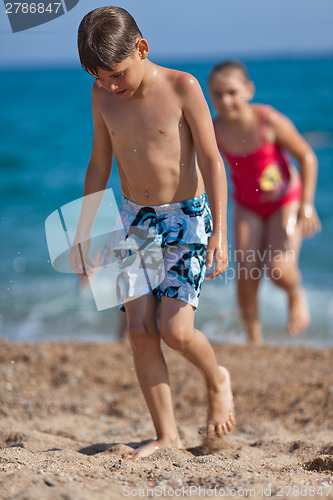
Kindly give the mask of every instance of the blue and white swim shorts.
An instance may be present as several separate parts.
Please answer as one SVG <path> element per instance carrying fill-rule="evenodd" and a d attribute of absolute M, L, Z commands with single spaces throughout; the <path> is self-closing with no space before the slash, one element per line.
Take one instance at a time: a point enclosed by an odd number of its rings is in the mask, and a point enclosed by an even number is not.
<path fill-rule="evenodd" d="M 101 255 L 100 265 L 105 266 L 117 260 L 119 272 L 117 278 L 117 293 L 119 304 L 123 305 L 126 301 L 148 294 L 154 294 L 160 301 L 162 296 L 178 299 L 197 307 L 202 284 L 206 273 L 206 249 L 209 238 L 212 233 L 212 218 L 206 194 L 204 192 L 201 196 L 176 203 L 153 206 L 138 205 L 123 196 L 120 212 L 121 223 L 117 230 L 112 232 L 111 236 Z"/>

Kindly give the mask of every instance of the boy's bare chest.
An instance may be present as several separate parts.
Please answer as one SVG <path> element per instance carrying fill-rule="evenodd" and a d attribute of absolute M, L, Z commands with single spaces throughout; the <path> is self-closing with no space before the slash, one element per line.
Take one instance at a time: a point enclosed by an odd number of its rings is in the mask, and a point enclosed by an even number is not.
<path fill-rule="evenodd" d="M 138 105 L 130 103 L 120 106 L 108 106 L 107 104 L 103 106 L 102 113 L 110 134 L 111 140 L 115 143 L 123 143 L 128 141 L 132 142 L 133 140 L 142 142 L 158 140 L 162 138 L 167 139 L 179 135 L 179 128 L 182 124 L 182 111 L 175 105 L 166 105 L 157 100 L 153 100 L 145 104 L 143 103 Z"/>

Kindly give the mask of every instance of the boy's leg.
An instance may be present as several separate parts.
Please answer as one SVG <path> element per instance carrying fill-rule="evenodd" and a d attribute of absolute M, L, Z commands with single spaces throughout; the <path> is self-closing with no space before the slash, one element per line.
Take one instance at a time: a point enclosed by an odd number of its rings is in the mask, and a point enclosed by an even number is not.
<path fill-rule="evenodd" d="M 136 450 L 129 458 L 139 458 L 150 455 L 158 448 L 174 445 L 180 447 L 181 445 L 174 416 L 167 367 L 161 349 L 160 337 L 157 325 L 157 312 L 158 302 L 156 298 L 151 295 L 147 295 L 130 301 L 125 304 L 129 340 L 133 350 L 133 355 L 136 373 L 156 430 L 157 440 L 147 444 Z"/>
<path fill-rule="evenodd" d="M 237 282 L 237 295 L 238 303 L 250 344 L 262 344 L 261 322 L 259 317 L 258 294 L 258 290 L 261 273 L 264 239 L 265 223 L 264 219 L 253 212 L 240 205 L 236 204 L 235 208 L 234 225 L 235 245 L 236 276 Z"/>
<path fill-rule="evenodd" d="M 122 312 L 120 312 L 119 317 L 118 327 L 117 332 L 117 336 L 119 341 L 126 341 L 127 337 L 127 325 L 126 314 L 125 314 Z"/>
<path fill-rule="evenodd" d="M 267 244 L 271 250 L 271 258 L 269 264 L 271 278 L 275 284 L 285 290 L 288 296 L 289 310 L 289 315 L 288 330 L 291 335 L 296 335 L 306 328 L 310 322 L 310 315 L 305 293 L 301 286 L 301 274 L 298 265 L 299 254 L 302 241 L 302 233 L 300 225 L 296 223 L 299 206 L 299 202 L 295 201 L 285 205 L 268 219 L 267 232 Z"/>
<path fill-rule="evenodd" d="M 194 319 L 195 309 L 189 304 L 177 299 L 166 297 L 161 297 L 160 325 L 160 333 L 161 337 L 168 346 L 176 350 L 197 367 L 201 372 L 205 379 L 208 393 L 208 429 L 210 433 L 214 432 L 220 437 L 227 434 L 232 428 L 235 423 L 233 401 L 230 379 L 228 371 L 223 367 L 219 367 L 216 360 L 214 352 L 207 338 L 198 330 L 194 329 Z"/>

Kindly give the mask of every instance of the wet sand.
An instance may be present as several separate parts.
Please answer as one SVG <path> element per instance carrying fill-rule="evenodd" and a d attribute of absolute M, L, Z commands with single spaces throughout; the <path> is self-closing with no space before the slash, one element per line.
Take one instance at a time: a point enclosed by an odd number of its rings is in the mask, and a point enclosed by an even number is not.
<path fill-rule="evenodd" d="M 75 500 L 101 500 L 140 497 L 220 497 L 333 498 L 333 349 L 319 350 L 301 347 L 283 347 L 234 345 L 213 345 L 218 361 L 230 370 L 234 392 L 237 424 L 232 433 L 220 442 L 203 445 L 206 416 L 206 397 L 203 381 L 195 369 L 177 354 L 168 349 L 164 349 L 169 368 L 176 416 L 185 449 L 168 448 L 138 461 L 125 461 L 121 456 L 147 439 L 154 438 L 154 430 L 136 380 L 129 346 L 125 343 L 92 344 L 73 342 L 26 344 L 0 341 L 0 499 L 38 500 L 58 499 Z"/>

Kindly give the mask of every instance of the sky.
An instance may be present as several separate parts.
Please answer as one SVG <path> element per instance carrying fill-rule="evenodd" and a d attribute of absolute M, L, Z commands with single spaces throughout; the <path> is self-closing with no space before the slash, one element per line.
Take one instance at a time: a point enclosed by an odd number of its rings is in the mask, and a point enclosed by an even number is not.
<path fill-rule="evenodd" d="M 198 60 L 202 61 L 235 56 L 256 59 L 256 58 L 312 56 L 333 54 L 333 0 L 166 0 L 118 0 L 116 4 L 128 10 L 133 16 L 150 46 L 150 57 L 152 61 Z M 77 28 L 83 16 L 92 9 L 109 4 L 104 0 L 79 0 L 78 4 L 62 16 L 38 27 L 13 34 L 5 10 L 4 2 L 0 2 L 0 69 L 42 66 L 79 66 L 76 45 Z"/>

